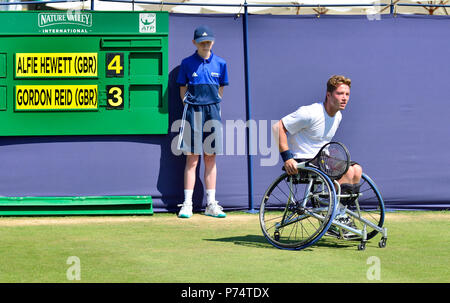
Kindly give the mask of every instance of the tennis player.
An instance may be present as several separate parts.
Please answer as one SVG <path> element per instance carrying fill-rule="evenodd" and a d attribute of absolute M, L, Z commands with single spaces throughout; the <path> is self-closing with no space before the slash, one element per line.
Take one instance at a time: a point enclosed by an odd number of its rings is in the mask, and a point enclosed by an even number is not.
<path fill-rule="evenodd" d="M 297 161 L 302 161 L 314 158 L 322 146 L 331 141 L 335 134 L 342 119 L 341 111 L 345 110 L 349 100 L 350 95 L 351 79 L 341 75 L 333 75 L 327 82 L 326 96 L 324 103 L 314 103 L 310 105 L 300 107 L 294 112 L 282 118 L 279 122 L 274 124 L 273 131 L 279 135 L 279 148 L 280 154 L 284 162 L 285 171 L 289 174 L 298 174 Z M 338 182 L 341 184 L 341 189 L 342 193 L 358 193 L 362 173 L 362 169 L 360 165 L 353 161 L 347 172 Z M 345 201 L 349 203 L 352 201 Z"/>
<path fill-rule="evenodd" d="M 184 174 L 184 201 L 177 217 L 189 219 L 192 215 L 192 199 L 196 176 L 196 169 L 200 156 L 202 153 L 205 165 L 204 179 L 206 187 L 206 194 L 207 204 L 204 215 L 220 218 L 227 217 L 222 208 L 215 199 L 217 170 L 216 165 L 216 154 L 222 154 L 222 132 L 220 103 L 222 99 L 224 86 L 228 85 L 227 65 L 225 60 L 211 52 L 215 39 L 213 31 L 207 26 L 200 26 L 195 29 L 193 43 L 197 49 L 194 54 L 182 60 L 177 80 L 180 85 L 180 95 L 184 105 L 182 125 L 180 130 L 178 148 L 186 154 L 186 162 Z"/>

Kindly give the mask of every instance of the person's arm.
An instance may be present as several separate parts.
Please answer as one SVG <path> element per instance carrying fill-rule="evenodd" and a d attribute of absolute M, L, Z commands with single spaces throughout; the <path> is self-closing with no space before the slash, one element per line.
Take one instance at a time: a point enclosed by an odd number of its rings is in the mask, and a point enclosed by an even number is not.
<path fill-rule="evenodd" d="M 219 89 L 219 95 L 221 99 L 223 96 L 223 94 L 224 86 L 220 86 Z"/>
<path fill-rule="evenodd" d="M 296 174 L 298 173 L 297 166 L 297 161 L 293 159 L 292 153 L 290 152 L 288 143 L 287 134 L 287 130 L 284 125 L 281 119 L 278 122 L 273 125 L 273 130 L 278 136 L 279 150 L 284 162 L 284 165 L 287 173 L 291 175 Z"/>
<path fill-rule="evenodd" d="M 184 86 L 180 86 L 180 97 L 182 101 L 184 107 L 185 103 L 184 100 L 186 92 L 187 92 L 188 87 L 186 85 Z"/>

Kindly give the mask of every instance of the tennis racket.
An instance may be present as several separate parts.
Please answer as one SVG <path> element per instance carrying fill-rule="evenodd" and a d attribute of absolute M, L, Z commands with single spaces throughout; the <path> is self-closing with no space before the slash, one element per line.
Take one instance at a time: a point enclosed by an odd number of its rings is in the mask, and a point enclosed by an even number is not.
<path fill-rule="evenodd" d="M 348 149 L 342 143 L 338 142 L 329 142 L 323 146 L 314 158 L 305 162 L 304 165 L 307 166 L 312 166 L 317 168 L 323 172 L 328 176 L 333 179 L 339 179 L 348 171 L 350 164 L 350 155 Z"/>

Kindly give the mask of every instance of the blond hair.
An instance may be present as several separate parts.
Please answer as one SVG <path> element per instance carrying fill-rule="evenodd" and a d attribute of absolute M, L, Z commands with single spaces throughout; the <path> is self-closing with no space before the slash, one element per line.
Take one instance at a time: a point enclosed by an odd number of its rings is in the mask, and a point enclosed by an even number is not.
<path fill-rule="evenodd" d="M 327 82 L 327 92 L 328 92 L 332 93 L 336 88 L 342 84 L 345 84 L 351 87 L 351 79 L 346 77 L 342 75 L 332 75 Z"/>

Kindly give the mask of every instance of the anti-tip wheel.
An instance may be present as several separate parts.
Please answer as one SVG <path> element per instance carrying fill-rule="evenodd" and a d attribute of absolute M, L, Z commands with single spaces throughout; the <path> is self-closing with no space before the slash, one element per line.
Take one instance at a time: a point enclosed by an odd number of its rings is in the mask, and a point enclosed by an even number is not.
<path fill-rule="evenodd" d="M 365 242 L 361 242 L 358 246 L 358 250 L 361 250 L 359 251 L 364 250 L 365 250 L 366 244 Z"/>
<path fill-rule="evenodd" d="M 275 231 L 274 234 L 274 239 L 277 241 L 279 241 L 280 237 L 280 233 L 277 231 Z"/>

